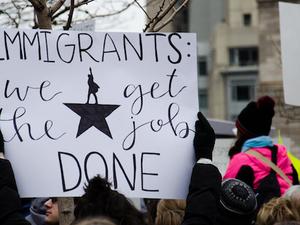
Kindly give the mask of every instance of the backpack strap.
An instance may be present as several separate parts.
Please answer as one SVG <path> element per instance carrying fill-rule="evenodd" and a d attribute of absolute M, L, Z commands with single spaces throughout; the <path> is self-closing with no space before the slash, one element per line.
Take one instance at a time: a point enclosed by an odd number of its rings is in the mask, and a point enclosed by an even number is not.
<path fill-rule="evenodd" d="M 283 171 L 275 164 L 270 160 L 258 152 L 254 150 L 251 149 L 246 152 L 246 153 L 253 156 L 257 159 L 262 162 L 266 165 L 268 166 L 273 170 L 289 184 L 289 186 L 292 186 L 292 182 L 291 181 Z"/>

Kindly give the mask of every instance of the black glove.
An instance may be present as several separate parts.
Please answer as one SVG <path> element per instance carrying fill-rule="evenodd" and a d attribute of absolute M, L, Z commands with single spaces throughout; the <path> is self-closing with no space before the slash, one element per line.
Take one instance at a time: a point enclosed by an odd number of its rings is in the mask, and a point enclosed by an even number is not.
<path fill-rule="evenodd" d="M 195 135 L 193 143 L 195 152 L 196 160 L 199 160 L 199 158 L 206 158 L 212 160 L 212 154 L 215 142 L 215 133 L 213 129 L 210 125 L 206 118 L 205 118 L 201 112 L 198 112 L 197 117 L 198 115 L 198 119 L 195 123 Z"/>

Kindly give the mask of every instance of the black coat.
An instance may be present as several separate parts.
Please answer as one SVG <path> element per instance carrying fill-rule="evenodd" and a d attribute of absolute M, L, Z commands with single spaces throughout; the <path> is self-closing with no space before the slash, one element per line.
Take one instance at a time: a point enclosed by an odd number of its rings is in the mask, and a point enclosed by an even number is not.
<path fill-rule="evenodd" d="M 30 223 L 26 221 L 23 217 L 20 212 L 21 206 L 20 198 L 19 197 L 15 180 L 13 172 L 11 165 L 9 161 L 4 159 L 0 159 L 0 224 L 3 225 L 30 225 Z"/>
<path fill-rule="evenodd" d="M 216 224 L 216 222 L 218 211 L 218 207 L 220 191 L 222 179 L 221 175 L 219 171 L 215 166 L 208 164 L 202 164 L 196 163 L 193 170 L 189 187 L 189 192 L 187 198 L 187 202 L 184 219 L 182 225 L 212 225 Z"/>
<path fill-rule="evenodd" d="M 182 225 L 249 225 L 253 223 L 254 215 L 245 216 L 234 214 L 225 209 L 221 206 L 220 201 L 220 194 L 221 190 L 222 178 L 220 173 L 218 169 L 214 166 L 210 164 L 204 164 L 196 163 L 193 170 L 189 187 L 189 192 L 187 198 L 185 214 Z"/>

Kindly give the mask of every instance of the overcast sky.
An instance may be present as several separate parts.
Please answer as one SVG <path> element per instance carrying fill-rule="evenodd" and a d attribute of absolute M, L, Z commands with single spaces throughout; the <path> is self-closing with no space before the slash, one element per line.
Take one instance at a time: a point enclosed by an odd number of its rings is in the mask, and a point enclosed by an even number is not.
<path fill-rule="evenodd" d="M 146 18 L 145 14 L 141 8 L 138 5 L 134 4 L 123 12 L 115 16 L 97 18 L 95 23 L 95 31 L 100 31 L 133 32 L 142 32 L 145 25 Z M 92 2 L 85 7 L 91 12 L 96 11 L 101 14 L 106 14 L 110 12 L 114 12 L 124 7 L 126 1 L 128 2 L 132 2 L 132 0 L 122 0 L 118 1 L 114 0 L 105 0 L 101 2 L 101 8 L 99 2 L 97 1 Z M 144 6 L 145 0 L 139 0 L 139 3 Z M 81 22 L 87 24 L 92 23 L 91 21 Z M 76 25 L 72 25 L 75 29 Z"/>

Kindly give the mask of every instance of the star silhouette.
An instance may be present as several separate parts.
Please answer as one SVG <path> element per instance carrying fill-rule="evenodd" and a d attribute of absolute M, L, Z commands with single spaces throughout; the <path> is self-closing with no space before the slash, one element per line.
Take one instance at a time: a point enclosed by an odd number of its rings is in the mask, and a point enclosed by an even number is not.
<path fill-rule="evenodd" d="M 121 105 L 114 105 L 94 104 L 90 104 L 70 103 L 62 103 L 66 106 L 81 117 L 77 133 L 76 138 L 78 137 L 87 130 L 91 127 L 94 126 L 94 127 L 108 136 L 112 139 L 112 136 L 109 127 L 105 118 L 110 115 L 113 111 L 119 107 Z"/>

